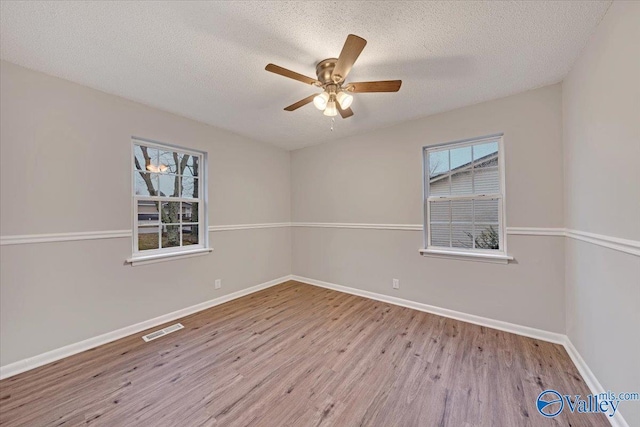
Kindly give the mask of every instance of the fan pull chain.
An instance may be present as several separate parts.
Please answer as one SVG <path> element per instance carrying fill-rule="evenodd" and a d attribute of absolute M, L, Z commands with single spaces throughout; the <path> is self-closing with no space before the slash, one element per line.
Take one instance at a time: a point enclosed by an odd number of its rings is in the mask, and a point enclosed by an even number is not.
<path fill-rule="evenodd" d="M 335 130 L 334 129 L 335 118 L 332 118 L 331 121 L 331 131 Z"/>

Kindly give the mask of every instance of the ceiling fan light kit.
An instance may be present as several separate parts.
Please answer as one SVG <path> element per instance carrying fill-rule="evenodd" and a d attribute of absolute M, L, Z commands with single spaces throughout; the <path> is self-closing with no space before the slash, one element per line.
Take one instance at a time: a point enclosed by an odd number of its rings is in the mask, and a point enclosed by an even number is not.
<path fill-rule="evenodd" d="M 322 93 L 314 97 L 313 101 L 316 108 L 322 111 L 326 108 L 329 98 L 329 94 L 326 92 L 322 92 Z"/>
<path fill-rule="evenodd" d="M 344 91 L 340 91 L 336 96 L 336 99 L 340 105 L 342 109 L 346 109 L 350 107 L 353 101 L 353 96 Z"/>
<path fill-rule="evenodd" d="M 337 115 L 338 113 L 336 106 L 336 102 L 332 96 L 328 102 L 325 109 L 323 114 L 326 116 L 333 117 Z"/>
<path fill-rule="evenodd" d="M 346 78 L 357 59 L 367 43 L 363 38 L 350 34 L 347 38 L 339 57 L 326 59 L 319 62 L 316 67 L 317 80 L 273 64 L 267 64 L 265 70 L 324 89 L 322 93 L 312 95 L 285 108 L 285 111 L 293 111 L 311 102 L 326 116 L 333 117 L 339 113 L 345 119 L 352 116 L 353 112 L 350 107 L 353 101 L 353 93 L 396 92 L 401 88 L 401 80 L 378 81 L 354 83 L 345 83 Z"/>

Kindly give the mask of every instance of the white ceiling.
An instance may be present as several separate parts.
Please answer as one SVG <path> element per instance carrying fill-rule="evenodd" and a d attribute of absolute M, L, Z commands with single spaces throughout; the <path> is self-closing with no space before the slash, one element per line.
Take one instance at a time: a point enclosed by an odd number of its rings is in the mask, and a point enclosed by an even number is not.
<path fill-rule="evenodd" d="M 456 2 L 126 2 L 1 1 L 0 12 L 1 59 L 44 72 L 289 149 L 293 149 L 496 98 L 561 81 L 610 5 L 610 1 Z M 336 117 L 335 130 L 330 132 L 330 120 L 310 104 L 294 112 L 285 112 L 282 108 L 317 91 L 313 87 L 263 71 L 269 61 L 314 78 L 315 62 L 338 55 L 349 32 L 369 41 L 347 81 L 403 79 L 403 86 L 398 94 L 356 94 L 352 107 L 356 115 L 346 120 Z"/>

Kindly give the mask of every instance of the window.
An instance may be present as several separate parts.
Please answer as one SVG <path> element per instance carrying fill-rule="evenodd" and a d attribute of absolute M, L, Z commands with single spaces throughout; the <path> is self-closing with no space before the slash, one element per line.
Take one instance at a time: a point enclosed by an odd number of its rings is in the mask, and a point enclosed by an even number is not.
<path fill-rule="evenodd" d="M 205 192 L 204 188 L 206 172 L 206 157 L 204 153 L 150 142 L 138 139 L 133 139 L 133 206 L 134 210 L 133 233 L 133 260 L 144 258 L 156 258 L 168 255 L 191 253 L 195 250 L 208 248 L 208 241 Z"/>
<path fill-rule="evenodd" d="M 502 135 L 426 147 L 424 149 L 425 193 L 425 237 L 426 249 L 422 253 L 453 254 L 507 259 L 504 220 L 504 171 L 502 155 Z"/>

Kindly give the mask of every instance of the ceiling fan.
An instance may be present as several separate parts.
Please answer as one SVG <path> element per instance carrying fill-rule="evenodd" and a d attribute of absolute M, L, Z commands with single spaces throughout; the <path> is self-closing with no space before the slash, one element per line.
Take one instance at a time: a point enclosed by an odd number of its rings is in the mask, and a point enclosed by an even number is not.
<path fill-rule="evenodd" d="M 330 58 L 320 61 L 316 67 L 317 79 L 311 78 L 271 63 L 266 66 L 265 70 L 324 89 L 322 93 L 311 95 L 285 108 L 286 111 L 293 111 L 313 101 L 314 105 L 320 110 L 324 111 L 324 115 L 334 117 L 339 113 L 344 119 L 350 117 L 354 114 L 350 107 L 353 100 L 351 93 L 396 92 L 400 89 L 402 81 L 396 80 L 346 83 L 345 80 L 366 44 L 366 40 L 350 33 L 338 58 Z"/>

